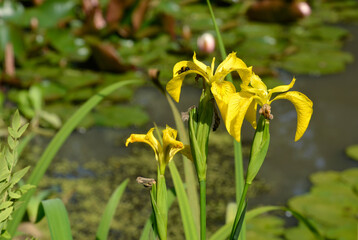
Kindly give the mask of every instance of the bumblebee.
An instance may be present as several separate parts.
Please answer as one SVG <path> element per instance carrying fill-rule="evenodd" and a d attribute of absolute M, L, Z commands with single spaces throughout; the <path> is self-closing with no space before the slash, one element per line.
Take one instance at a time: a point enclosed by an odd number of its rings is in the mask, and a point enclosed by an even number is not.
<path fill-rule="evenodd" d="M 180 74 L 185 72 L 191 69 L 189 67 L 185 67 L 183 66 L 178 72 L 177 70 L 177 74 Z"/>

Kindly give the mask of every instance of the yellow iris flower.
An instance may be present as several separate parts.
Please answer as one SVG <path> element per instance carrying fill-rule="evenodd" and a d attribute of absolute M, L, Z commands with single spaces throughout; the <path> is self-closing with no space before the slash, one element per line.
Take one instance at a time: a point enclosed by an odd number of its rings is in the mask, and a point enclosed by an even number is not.
<path fill-rule="evenodd" d="M 164 175 L 165 169 L 167 165 L 173 158 L 175 154 L 184 149 L 184 144 L 181 142 L 176 140 L 177 134 L 177 130 L 173 129 L 166 125 L 166 129 L 163 130 L 163 139 L 162 137 L 163 144 L 160 143 L 154 136 L 153 132 L 155 128 L 151 128 L 146 134 L 133 134 L 128 138 L 126 142 L 127 147 L 129 143 L 140 142 L 146 143 L 151 146 L 155 153 L 155 157 L 158 162 L 161 175 Z"/>
<path fill-rule="evenodd" d="M 252 68 L 247 66 L 242 60 L 236 57 L 236 53 L 231 53 L 218 67 L 214 73 L 214 58 L 210 68 L 203 63 L 197 60 L 194 52 L 193 61 L 183 61 L 179 62 L 174 66 L 173 73 L 173 78 L 168 83 L 166 87 L 169 94 L 178 102 L 180 97 L 180 93 L 183 80 L 187 74 L 194 73 L 201 75 L 204 79 L 211 87 L 211 91 L 215 99 L 228 132 L 238 141 L 240 141 L 241 129 L 244 117 L 248 120 L 252 126 L 256 129 L 256 118 L 257 104 L 262 106 L 269 105 L 274 101 L 278 99 L 287 99 L 293 103 L 297 112 L 297 128 L 295 137 L 295 141 L 299 140 L 307 129 L 313 111 L 312 102 L 308 97 L 301 93 L 296 91 L 287 92 L 295 84 L 295 79 L 288 85 L 279 86 L 269 90 L 259 77 L 252 72 Z M 225 76 L 233 71 L 237 71 L 241 78 L 242 82 L 241 87 L 241 91 L 237 92 L 235 87 L 231 82 L 225 81 Z M 278 94 L 275 98 L 271 100 L 272 94 Z"/>
<path fill-rule="evenodd" d="M 212 62 L 211 67 L 204 64 L 196 59 L 196 55 L 194 51 L 193 61 L 183 61 L 176 63 L 173 69 L 173 78 L 167 84 L 166 89 L 176 102 L 179 102 L 182 84 L 184 79 L 186 75 L 194 73 L 202 76 L 205 81 L 210 85 L 215 82 L 222 82 L 225 78 L 230 72 L 237 71 L 242 79 L 245 78 L 245 79 L 250 77 L 252 73 L 252 68 L 250 67 L 248 68 L 244 62 L 240 59 L 236 57 L 236 53 L 234 52 L 228 55 L 228 56 L 217 68 L 215 72 L 214 71 L 215 57 Z"/>

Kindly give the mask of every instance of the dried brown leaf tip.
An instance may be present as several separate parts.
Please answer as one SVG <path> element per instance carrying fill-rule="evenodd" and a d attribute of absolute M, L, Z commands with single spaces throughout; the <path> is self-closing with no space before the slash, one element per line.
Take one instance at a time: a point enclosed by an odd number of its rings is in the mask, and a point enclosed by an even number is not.
<path fill-rule="evenodd" d="M 153 184 L 157 184 L 156 183 L 155 179 L 151 178 L 137 177 L 136 181 L 140 184 L 147 188 L 151 188 Z"/>

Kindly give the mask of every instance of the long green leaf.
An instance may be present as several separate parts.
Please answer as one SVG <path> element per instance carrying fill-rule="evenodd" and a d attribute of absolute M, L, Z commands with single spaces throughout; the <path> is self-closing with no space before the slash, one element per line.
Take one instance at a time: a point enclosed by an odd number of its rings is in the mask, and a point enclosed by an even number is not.
<path fill-rule="evenodd" d="M 234 140 L 234 150 L 235 170 L 235 185 L 236 199 L 236 203 L 239 204 L 244 187 L 244 182 L 245 180 L 244 175 L 243 164 L 242 147 L 241 142 L 236 142 L 238 141 Z M 241 232 L 239 239 L 241 240 L 245 240 L 246 238 L 246 221 L 244 218 L 243 222 Z"/>
<path fill-rule="evenodd" d="M 234 232 L 234 237 L 233 239 L 237 240 L 239 237 L 242 230 L 242 226 L 245 218 L 247 206 L 247 202 L 246 201 L 242 212 L 243 213 L 241 213 L 239 221 L 237 226 Z"/>
<path fill-rule="evenodd" d="M 181 215 L 182 220 L 184 229 L 185 237 L 185 239 L 196 240 L 198 239 L 198 233 L 195 227 L 194 223 L 194 219 L 189 205 L 188 198 L 185 191 L 184 186 L 178 171 L 173 161 L 169 163 L 169 166 L 173 181 L 177 196 Z"/>
<path fill-rule="evenodd" d="M 105 88 L 85 102 L 67 121 L 55 136 L 50 143 L 41 157 L 33 171 L 27 183 L 37 186 L 47 169 L 56 154 L 65 141 L 71 133 L 87 114 L 100 102 L 108 95 L 117 89 L 126 86 L 126 85 L 144 83 L 140 80 L 128 80 L 115 83 Z M 35 191 L 31 190 L 21 198 L 22 204 L 13 214 L 13 220 L 9 224 L 7 228 L 8 232 L 13 236 L 25 212 L 27 203 Z"/>
<path fill-rule="evenodd" d="M 199 204 L 198 187 L 196 174 L 193 162 L 184 156 L 183 155 L 184 168 L 185 182 L 187 183 L 186 188 L 188 195 L 189 204 L 193 215 L 196 228 L 199 234 L 200 228 L 200 223 L 199 214 L 200 216 Z M 172 111 L 178 132 L 180 140 L 185 144 L 189 144 L 189 141 L 186 129 L 183 122 L 180 114 L 176 106 L 173 101 L 168 94 L 166 96 Z"/>
<path fill-rule="evenodd" d="M 70 224 L 66 209 L 63 203 L 60 199 L 49 199 L 51 200 L 46 200 L 42 201 L 42 205 L 48 222 L 49 230 L 50 228 L 51 238 L 53 240 L 72 240 L 72 237 Z"/>
<path fill-rule="evenodd" d="M 130 180 L 126 179 L 119 185 L 112 195 L 106 206 L 105 210 L 102 216 L 96 235 L 96 240 L 106 240 L 108 236 L 108 234 L 110 227 L 111 222 L 115 213 L 115 211 L 123 194 L 126 187 L 129 181 Z"/>

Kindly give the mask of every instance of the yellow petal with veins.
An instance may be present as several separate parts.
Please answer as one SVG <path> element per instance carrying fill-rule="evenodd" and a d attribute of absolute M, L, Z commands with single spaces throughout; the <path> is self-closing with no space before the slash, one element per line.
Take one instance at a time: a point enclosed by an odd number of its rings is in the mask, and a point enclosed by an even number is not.
<path fill-rule="evenodd" d="M 306 130 L 310 121 L 313 111 L 313 104 L 311 100 L 305 95 L 299 92 L 295 91 L 292 91 L 280 94 L 270 101 L 270 103 L 278 99 L 286 99 L 292 102 L 295 107 L 297 114 L 297 127 L 295 137 L 295 141 L 297 141 L 302 137 Z"/>
<path fill-rule="evenodd" d="M 255 106 L 252 103 L 254 99 L 252 96 L 248 97 L 244 96 L 239 93 L 236 93 L 231 95 L 228 106 L 227 113 L 227 117 L 225 123 L 226 128 L 230 135 L 234 137 L 239 143 L 241 139 L 241 128 L 245 117 L 247 112 L 250 111 L 254 111 L 251 109 L 249 110 L 249 108 Z"/>
<path fill-rule="evenodd" d="M 147 134 L 131 134 L 131 135 L 126 141 L 126 146 L 130 145 L 129 144 L 129 143 L 140 142 L 146 143 L 151 146 L 155 153 L 156 160 L 158 161 L 158 156 L 162 149 L 160 144 L 153 134 L 154 128 L 151 128 L 148 132 Z"/>
<path fill-rule="evenodd" d="M 257 102 L 253 101 L 252 100 L 251 104 L 248 109 L 246 113 L 245 118 L 251 125 L 255 130 L 257 126 L 256 118 L 257 110 Z"/>
<path fill-rule="evenodd" d="M 222 81 L 224 82 L 213 82 L 212 84 L 211 91 L 215 99 L 222 117 L 225 123 L 227 116 L 227 110 L 230 98 L 230 96 L 236 92 L 236 88 L 235 87 L 232 83 L 227 81 Z"/>
<path fill-rule="evenodd" d="M 251 82 L 250 83 L 252 87 L 256 90 L 258 91 L 256 92 L 267 92 L 267 86 L 264 84 L 259 76 L 255 74 L 252 74 Z"/>
<path fill-rule="evenodd" d="M 177 131 L 176 130 L 171 128 L 168 126 L 167 125 L 165 130 L 163 130 L 163 148 L 164 154 L 166 157 L 165 161 L 165 165 L 167 165 L 172 159 L 176 153 L 185 148 L 182 142 L 176 140 L 177 135 Z"/>
<path fill-rule="evenodd" d="M 215 72 L 214 78 L 213 78 L 212 82 L 218 81 L 221 82 L 230 72 L 237 71 L 242 79 L 244 81 L 249 78 L 250 78 L 252 72 L 251 67 L 249 69 L 246 65 L 242 60 L 237 57 L 235 52 L 234 52 L 230 54 L 229 54 L 225 60 L 220 64 Z"/>
<path fill-rule="evenodd" d="M 202 70 L 202 72 L 206 72 L 207 66 L 208 65 L 206 65 L 200 61 L 196 59 L 196 54 L 194 51 L 193 60 L 193 61 L 196 66 Z"/>
<path fill-rule="evenodd" d="M 172 97 L 176 102 L 179 102 L 181 91 L 182 84 L 186 76 L 186 75 L 194 73 L 203 76 L 209 82 L 208 77 L 206 73 L 202 71 L 202 69 L 190 61 L 182 61 L 175 64 L 175 65 L 173 69 L 173 79 L 172 79 L 167 83 L 166 88 L 167 91 Z M 185 70 L 188 68 L 190 70 Z"/>
<path fill-rule="evenodd" d="M 271 97 L 273 93 L 278 93 L 285 92 L 292 88 L 294 86 L 295 82 L 296 79 L 294 77 L 289 85 L 283 85 L 275 87 L 274 88 L 269 90 L 268 92 L 269 94 L 269 98 Z"/>

